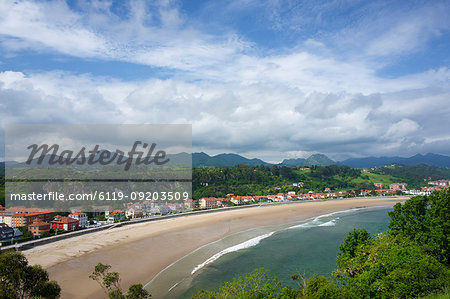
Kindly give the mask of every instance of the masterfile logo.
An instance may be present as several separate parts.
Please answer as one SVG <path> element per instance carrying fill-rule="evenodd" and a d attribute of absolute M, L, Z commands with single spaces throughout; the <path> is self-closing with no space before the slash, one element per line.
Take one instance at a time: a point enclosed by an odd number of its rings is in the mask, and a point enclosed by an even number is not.
<path fill-rule="evenodd" d="M 79 165 L 94 165 L 98 163 L 103 166 L 115 163 L 119 165 L 125 164 L 124 170 L 129 170 L 132 164 L 139 165 L 149 165 L 153 163 L 156 165 L 163 165 L 169 162 L 171 160 L 166 157 L 166 153 L 163 149 L 158 151 L 153 155 L 156 147 L 156 143 L 149 144 L 141 141 L 135 141 L 131 150 L 127 153 L 129 157 L 125 157 L 125 152 L 117 149 L 112 153 L 108 151 L 103 151 L 97 156 L 100 146 L 96 144 L 92 150 L 86 150 L 86 147 L 82 147 L 76 154 L 71 150 L 64 150 L 59 153 L 59 145 L 55 144 L 50 146 L 47 144 L 37 145 L 39 144 L 33 144 L 27 147 L 31 151 L 26 164 L 30 165 L 34 159 L 37 159 L 36 165 L 42 165 L 46 155 L 51 154 L 47 164 L 51 165 L 70 165 L 74 164 Z M 143 158 L 144 152 L 138 150 L 139 146 L 147 150 L 147 154 Z M 90 155 L 86 156 L 86 151 Z"/>
<path fill-rule="evenodd" d="M 106 204 L 115 208 L 125 208 L 127 204 L 139 202 L 151 204 L 156 202 L 185 200 L 192 197 L 192 125 L 73 125 L 69 124 L 57 125 L 16 124 L 6 126 L 5 132 L 6 146 L 6 178 L 5 189 L 7 206 L 21 206 L 47 208 L 66 211 L 75 206 L 82 206 L 84 211 L 98 211 L 98 206 Z"/>

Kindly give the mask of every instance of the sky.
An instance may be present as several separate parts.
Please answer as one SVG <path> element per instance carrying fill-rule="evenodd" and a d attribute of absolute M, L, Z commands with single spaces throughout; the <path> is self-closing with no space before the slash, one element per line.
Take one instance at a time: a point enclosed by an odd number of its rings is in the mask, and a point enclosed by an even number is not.
<path fill-rule="evenodd" d="M 192 124 L 193 151 L 211 154 L 234 153 L 271 162 L 323 153 L 336 160 L 352 157 L 379 156 L 409 156 L 430 152 L 450 156 L 450 1 L 434 1 L 284 1 L 280 0 L 188 1 L 17 1 L 1 0 L 0 5 L 0 124 L 3 129 L 6 124 Z M 0 133 L 0 142 L 4 144 L 4 133 Z"/>

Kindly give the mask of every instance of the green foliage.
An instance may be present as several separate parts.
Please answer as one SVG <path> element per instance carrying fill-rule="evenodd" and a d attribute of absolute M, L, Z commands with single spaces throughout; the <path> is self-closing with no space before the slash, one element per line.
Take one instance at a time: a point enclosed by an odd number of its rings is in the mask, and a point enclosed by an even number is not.
<path fill-rule="evenodd" d="M 230 167 L 218 167 L 194 168 L 192 173 L 194 198 L 198 199 L 202 197 L 223 197 L 230 192 L 236 195 L 266 195 L 276 193 L 275 186 L 281 187 L 278 192 L 296 191 L 305 193 L 310 190 L 317 192 L 321 192 L 327 187 L 333 190 L 346 190 L 359 189 L 375 190 L 373 183 L 380 182 L 386 185 L 395 182 L 404 182 L 413 187 L 422 186 L 429 178 L 436 179 L 450 178 L 450 169 L 448 168 L 425 165 L 411 166 L 397 165 L 393 167 L 383 167 L 377 168 L 368 173 L 361 174 L 361 170 L 351 168 L 347 166 L 330 165 L 325 167 L 317 166 L 312 167 L 308 170 L 303 170 L 299 167 L 273 166 L 254 166 L 238 165 Z M 300 181 L 304 182 L 304 188 L 293 189 L 292 183 Z"/>
<path fill-rule="evenodd" d="M 282 289 L 281 287 L 282 283 L 275 277 L 268 275 L 267 271 L 263 269 L 255 269 L 254 271 L 244 276 L 237 276 L 231 282 L 227 282 L 222 286 L 218 292 L 201 290 L 191 298 L 281 298 L 277 296 Z M 283 290 L 284 294 L 291 293 L 289 289 Z"/>
<path fill-rule="evenodd" d="M 340 245 L 339 250 L 337 257 L 337 264 L 344 273 L 349 276 L 352 277 L 358 273 L 360 273 L 363 271 L 360 267 L 361 261 L 358 260 L 357 254 L 362 247 L 367 244 L 371 240 L 371 236 L 365 229 L 361 230 L 354 229 L 346 238 L 343 244 Z"/>
<path fill-rule="evenodd" d="M 450 191 L 443 191 L 441 192 L 435 192 L 428 196 L 416 196 L 407 201 L 402 205 L 397 203 L 389 214 L 391 221 L 389 225 L 392 234 L 417 242 L 428 253 L 432 255 L 445 264 L 449 265 L 449 248 L 450 216 Z"/>
<path fill-rule="evenodd" d="M 103 279 L 103 282 L 105 286 L 108 290 L 115 289 L 120 289 L 120 284 L 119 286 L 120 278 L 118 272 L 109 272 L 111 273 L 107 273 Z"/>
<path fill-rule="evenodd" d="M 364 183 L 364 180 L 373 185 L 373 183 L 382 183 L 385 185 L 383 186 L 388 186 L 393 183 L 401 181 L 404 181 L 404 179 L 396 177 L 386 174 L 379 174 L 377 169 L 373 170 L 371 170 L 371 172 L 366 173 L 359 178 L 352 180 L 352 182 L 358 183 Z"/>
<path fill-rule="evenodd" d="M 367 241 L 371 239 L 371 237 L 369 233 L 364 229 L 361 230 L 355 229 L 351 232 L 350 232 L 344 241 L 344 243 L 340 245 L 339 249 L 338 258 L 350 257 L 354 257 L 357 250 L 362 246 L 367 243 Z"/>
<path fill-rule="evenodd" d="M 30 266 L 24 255 L 19 252 L 5 252 L 0 254 L 0 298 L 59 298 L 61 290 L 57 283 L 49 280 L 47 271 L 43 269 L 38 265 Z"/>
<path fill-rule="evenodd" d="M 311 176 L 314 177 L 325 179 L 326 178 L 330 178 L 334 176 L 339 175 L 343 177 L 355 178 L 360 176 L 361 172 L 357 169 L 353 169 L 347 166 L 343 166 L 331 165 L 330 166 L 322 167 L 317 167 L 315 170 L 311 171 Z"/>
<path fill-rule="evenodd" d="M 213 196 L 222 197 L 229 193 L 233 193 L 237 195 L 242 195 L 257 194 L 265 191 L 270 187 L 278 185 L 288 184 L 295 175 L 292 172 L 291 168 L 272 166 L 274 167 L 262 166 L 255 167 L 240 165 L 232 167 L 220 167 L 198 168 L 194 168 L 192 174 L 193 182 L 194 198 L 209 197 Z"/>
<path fill-rule="evenodd" d="M 287 285 L 283 287 L 282 282 L 277 279 L 277 277 L 268 275 L 267 271 L 263 269 L 256 269 L 243 277 L 239 275 L 234 278 L 233 281 L 224 283 L 218 292 L 202 290 L 191 297 L 196 299 L 203 298 L 215 299 L 226 298 L 246 298 L 250 299 L 257 298 L 274 298 L 283 299 L 306 298 L 344 298 L 341 291 L 335 282 L 322 276 L 314 276 L 310 278 L 304 288 L 304 284 L 300 282 L 298 290 Z M 304 278 L 296 274 L 291 277 L 295 281 Z"/>
<path fill-rule="evenodd" d="M 95 215 L 95 219 L 99 221 L 106 221 L 106 219 L 105 214 L 100 214 L 96 216 Z"/>
<path fill-rule="evenodd" d="M 366 231 L 359 231 L 355 230 L 349 234 L 340 247 L 337 259 L 338 269 L 333 273 L 344 285 L 343 290 L 347 290 L 351 294 L 355 294 L 359 297 L 381 298 L 386 297 L 397 297 L 401 298 L 423 296 L 438 291 L 447 291 L 450 287 L 450 270 L 448 266 L 448 243 L 450 228 L 450 194 L 449 191 L 435 192 L 429 196 L 418 196 L 406 201 L 403 205 L 398 203 L 389 214 L 391 218 L 388 232 L 379 235 L 371 239 Z"/>
<path fill-rule="evenodd" d="M 96 281 L 104 290 L 107 294 L 111 289 L 107 287 L 107 283 L 104 282 L 104 280 L 109 273 L 109 269 L 112 267 L 110 265 L 106 265 L 101 263 L 98 263 L 95 267 L 93 273 L 88 277 Z M 110 282 L 109 284 L 108 282 L 108 286 L 111 286 Z"/>
<path fill-rule="evenodd" d="M 310 298 L 321 298 L 326 299 L 339 298 L 343 298 L 341 291 L 338 287 L 334 280 L 327 279 L 327 277 L 314 275 L 308 279 L 305 290 L 305 296 L 303 297 Z"/>
<path fill-rule="evenodd" d="M 109 299 L 124 299 L 126 298 L 124 294 L 123 294 L 121 290 L 117 289 L 115 290 L 113 290 L 108 293 L 108 295 Z"/>
<path fill-rule="evenodd" d="M 379 234 L 377 237 L 366 242 L 356 250 L 353 258 L 341 259 L 339 263 L 339 267 L 334 273 L 337 278 L 344 284 L 343 290 L 358 297 L 383 298 L 393 297 L 398 298 L 408 298 L 426 295 L 437 290 L 444 290 L 449 286 L 450 276 L 450 270 L 435 258 L 425 253 L 418 244 L 387 233 L 383 234 Z"/>
<path fill-rule="evenodd" d="M 126 298 L 129 299 L 136 299 L 149 298 L 150 296 L 148 292 L 144 289 L 142 284 L 134 284 L 129 287 L 128 293 Z"/>
<path fill-rule="evenodd" d="M 30 240 L 33 236 L 32 232 L 30 231 L 29 230 L 27 226 L 25 226 L 17 228 L 22 232 L 23 236 L 23 238 L 30 238 Z"/>
<path fill-rule="evenodd" d="M 124 294 L 120 286 L 120 276 L 118 272 L 109 272 L 111 266 L 100 263 L 98 263 L 89 277 L 97 282 L 103 289 L 110 299 L 144 299 L 149 298 L 152 296 L 143 288 L 142 284 L 134 284 L 129 287 L 127 294 Z"/>
<path fill-rule="evenodd" d="M 374 172 L 380 174 L 395 177 L 402 181 L 406 182 L 410 186 L 414 187 L 421 186 L 425 180 L 431 179 L 432 180 L 436 180 L 450 177 L 450 168 L 424 164 L 409 166 L 411 165 L 403 165 L 397 164 L 392 167 L 388 166 L 380 167 L 376 168 Z"/>
<path fill-rule="evenodd" d="M 293 190 L 292 183 L 302 181 L 305 183 L 304 192 L 309 190 L 322 191 L 325 187 L 329 187 L 333 189 L 355 188 L 359 185 L 351 182 L 352 180 L 360 176 L 360 171 L 346 166 L 342 166 L 332 165 L 324 167 L 313 167 L 311 171 L 299 170 L 299 167 L 259 166 L 255 167 L 249 166 L 240 165 L 231 167 L 219 167 L 197 168 L 193 168 L 193 182 L 194 198 L 197 199 L 203 197 L 225 197 L 226 194 L 231 193 L 238 195 L 264 195 L 276 193 L 275 186 L 282 188 L 278 192 L 287 192 Z M 371 187 L 368 183 L 366 187 Z"/>
<path fill-rule="evenodd" d="M 429 295 L 425 297 L 421 298 L 424 299 L 449 299 L 450 297 L 450 291 L 447 291 L 439 294 L 435 294 Z"/>

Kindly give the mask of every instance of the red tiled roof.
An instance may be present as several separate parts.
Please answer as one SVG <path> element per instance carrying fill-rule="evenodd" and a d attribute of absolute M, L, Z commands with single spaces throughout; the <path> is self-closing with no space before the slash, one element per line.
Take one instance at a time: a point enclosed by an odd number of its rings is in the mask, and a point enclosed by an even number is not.
<path fill-rule="evenodd" d="M 113 216 L 117 214 L 121 214 L 124 213 L 124 212 L 120 210 L 116 210 L 112 212 L 109 214 L 109 215 Z"/>
<path fill-rule="evenodd" d="M 23 216 L 27 217 L 43 215 L 51 213 L 49 212 L 34 212 L 32 213 L 18 213 L 11 215 L 14 217 L 25 217 Z"/>
<path fill-rule="evenodd" d="M 80 221 L 78 220 L 73 218 L 57 215 L 54 220 L 51 221 L 51 223 L 64 224 L 74 223 L 78 223 Z"/>
<path fill-rule="evenodd" d="M 214 197 L 209 197 L 211 198 L 202 198 L 199 200 L 212 201 L 217 201 L 218 199 Z"/>
<path fill-rule="evenodd" d="M 32 224 L 28 226 L 31 226 L 29 227 L 38 226 L 49 225 L 49 223 L 39 220 L 34 220 Z"/>
<path fill-rule="evenodd" d="M 54 212 L 54 209 L 49 209 L 31 208 L 27 208 L 23 206 L 14 206 L 16 207 L 11 207 L 6 210 L 9 212 L 15 212 L 28 213 L 45 212 Z"/>
<path fill-rule="evenodd" d="M 16 217 L 31 216 L 27 213 L 15 213 L 17 214 L 13 214 L 12 217 Z"/>

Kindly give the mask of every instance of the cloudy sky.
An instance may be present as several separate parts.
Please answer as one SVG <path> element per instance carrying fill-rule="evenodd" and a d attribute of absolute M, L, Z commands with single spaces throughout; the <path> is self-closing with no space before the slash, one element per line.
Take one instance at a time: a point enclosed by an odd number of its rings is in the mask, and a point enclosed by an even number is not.
<path fill-rule="evenodd" d="M 337 160 L 352 157 L 392 155 L 407 156 L 429 152 L 450 155 L 450 1 L 320 1 L 244 0 L 222 1 L 18 1 L 1 0 L 0 6 L 0 126 L 13 123 L 115 123 L 193 124 L 193 150 L 212 154 L 232 152 L 273 162 L 292 157 L 307 157 L 313 153 L 324 153 Z"/>

